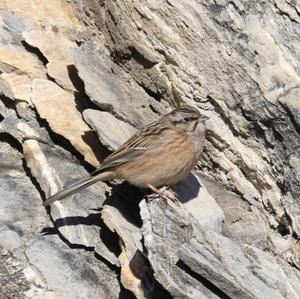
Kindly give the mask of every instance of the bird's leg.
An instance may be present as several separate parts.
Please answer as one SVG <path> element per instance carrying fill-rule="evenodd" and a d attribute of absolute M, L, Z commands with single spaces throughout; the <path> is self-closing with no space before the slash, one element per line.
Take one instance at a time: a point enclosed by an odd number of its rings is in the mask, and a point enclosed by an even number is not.
<path fill-rule="evenodd" d="M 160 189 L 160 190 L 153 186 L 154 185 L 148 184 L 148 188 L 156 194 L 158 194 L 163 200 L 167 202 L 168 198 L 169 199 L 177 205 L 179 206 L 180 204 L 179 200 L 177 198 L 175 193 L 168 190 L 167 191 L 167 187 L 164 187 Z"/>
<path fill-rule="evenodd" d="M 160 190 L 159 190 L 152 185 L 150 184 L 147 185 L 147 186 L 150 190 L 154 192 L 155 193 L 151 195 L 154 196 L 152 195 L 156 194 L 162 197 L 163 200 L 166 200 L 166 198 L 161 196 L 161 194 Z M 153 198 L 149 198 L 149 201 L 153 200 L 151 199 Z"/>
<path fill-rule="evenodd" d="M 158 191 L 162 192 L 166 192 L 165 191 L 169 194 L 175 198 L 175 200 L 179 200 L 176 198 L 178 198 L 178 194 L 173 190 L 169 187 L 171 186 L 165 186 L 163 187 Z"/>

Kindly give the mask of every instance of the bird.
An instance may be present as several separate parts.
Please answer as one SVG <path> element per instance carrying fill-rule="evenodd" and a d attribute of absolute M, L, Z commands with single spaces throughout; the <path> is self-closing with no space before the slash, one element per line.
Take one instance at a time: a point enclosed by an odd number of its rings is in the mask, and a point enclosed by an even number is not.
<path fill-rule="evenodd" d="M 182 105 L 161 117 L 158 121 L 152 123 L 143 128 L 139 131 L 107 157 L 94 171 L 87 176 L 64 188 L 44 201 L 44 206 L 47 206 L 58 200 L 65 198 L 99 181 L 107 181 L 115 179 L 123 179 L 135 186 L 141 188 L 148 188 L 155 193 L 161 194 L 158 188 L 165 186 L 170 186 L 175 184 L 188 175 L 196 164 L 202 151 L 205 138 L 206 128 L 205 123 L 208 117 L 200 113 L 198 109 L 194 107 L 186 105 Z"/>

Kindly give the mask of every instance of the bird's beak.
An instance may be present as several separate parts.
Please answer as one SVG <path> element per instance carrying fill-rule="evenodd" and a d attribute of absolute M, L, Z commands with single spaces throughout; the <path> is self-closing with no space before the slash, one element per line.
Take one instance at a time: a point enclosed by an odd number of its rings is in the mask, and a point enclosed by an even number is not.
<path fill-rule="evenodd" d="M 208 116 L 202 115 L 201 115 L 199 119 L 200 121 L 204 122 L 208 120 L 210 118 Z"/>

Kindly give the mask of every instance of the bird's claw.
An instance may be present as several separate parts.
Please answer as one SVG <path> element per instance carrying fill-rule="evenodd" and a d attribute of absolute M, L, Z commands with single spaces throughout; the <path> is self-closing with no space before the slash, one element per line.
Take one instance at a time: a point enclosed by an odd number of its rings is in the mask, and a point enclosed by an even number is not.
<path fill-rule="evenodd" d="M 148 196 L 147 198 L 147 202 L 150 202 L 156 198 L 160 198 L 165 202 L 167 203 L 168 199 L 178 206 L 180 206 L 180 201 L 179 201 L 176 193 L 174 192 L 173 192 L 166 187 L 162 187 L 162 188 L 158 190 L 159 189 L 152 190 L 155 188 L 151 188 L 151 189 L 154 193 Z"/>

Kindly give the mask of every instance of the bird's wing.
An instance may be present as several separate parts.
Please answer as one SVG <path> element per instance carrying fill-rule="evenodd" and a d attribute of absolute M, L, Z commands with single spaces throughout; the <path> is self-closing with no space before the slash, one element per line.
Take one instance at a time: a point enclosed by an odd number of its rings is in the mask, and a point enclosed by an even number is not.
<path fill-rule="evenodd" d="M 167 128 L 161 128 L 155 123 L 146 127 L 142 130 L 138 132 L 120 147 L 114 152 L 106 158 L 103 162 L 95 171 L 90 174 L 95 175 L 102 171 L 125 163 L 133 160 L 140 156 L 150 147 L 155 144 L 155 142 L 162 131 Z"/>
<path fill-rule="evenodd" d="M 94 175 L 99 172 L 103 170 L 107 170 L 108 169 L 127 162 L 133 160 L 144 153 L 144 149 L 129 149 L 125 148 L 120 151 L 116 152 L 115 152 L 106 158 L 101 165 L 101 166 L 96 169 L 91 175 Z"/>

